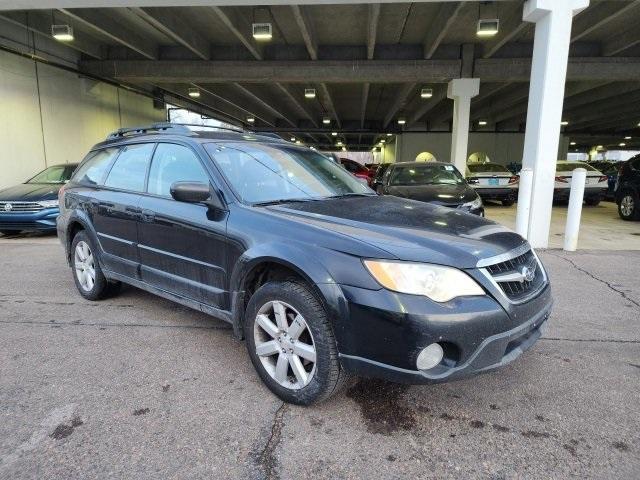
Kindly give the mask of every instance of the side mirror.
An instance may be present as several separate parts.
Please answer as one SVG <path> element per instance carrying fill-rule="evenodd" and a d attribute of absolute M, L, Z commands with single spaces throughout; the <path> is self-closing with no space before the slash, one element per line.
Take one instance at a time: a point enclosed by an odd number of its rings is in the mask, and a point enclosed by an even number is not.
<path fill-rule="evenodd" d="M 476 185 L 479 184 L 479 180 L 477 179 L 470 179 L 469 178 L 468 183 L 472 185 Z"/>
<path fill-rule="evenodd" d="M 226 208 L 213 188 L 208 182 L 175 182 L 171 185 L 170 190 L 171 196 L 177 201 L 188 203 L 205 203 L 211 207 L 221 210 L 226 210 Z"/>

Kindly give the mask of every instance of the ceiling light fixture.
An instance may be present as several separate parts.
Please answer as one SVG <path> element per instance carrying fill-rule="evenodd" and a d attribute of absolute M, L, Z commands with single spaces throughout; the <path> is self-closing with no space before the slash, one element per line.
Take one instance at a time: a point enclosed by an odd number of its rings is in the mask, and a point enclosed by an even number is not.
<path fill-rule="evenodd" d="M 296 140 L 295 143 L 299 145 L 303 143 L 299 140 Z"/>
<path fill-rule="evenodd" d="M 387 133 L 386 136 L 388 137 L 390 137 L 394 134 L 390 133 Z"/>
<path fill-rule="evenodd" d="M 400 117 L 397 119 L 397 123 L 400 125 L 405 125 L 406 123 L 406 118 L 404 117 Z"/>
<path fill-rule="evenodd" d="M 421 98 L 426 99 L 432 98 L 433 96 L 433 89 L 431 88 L 422 88 L 420 94 Z"/>
<path fill-rule="evenodd" d="M 487 125 L 487 121 L 483 120 L 480 120 L 478 123 L 479 126 L 485 126 Z"/>
<path fill-rule="evenodd" d="M 347 151 L 346 147 L 343 146 L 342 149 L 343 152 L 346 152 Z"/>
<path fill-rule="evenodd" d="M 292 142 L 296 142 L 296 138 L 295 137 L 291 137 L 290 141 Z"/>
<path fill-rule="evenodd" d="M 343 146 L 343 142 L 342 141 L 338 141 L 337 143 L 336 141 L 336 146 L 340 147 Z"/>
<path fill-rule="evenodd" d="M 577 142 L 574 141 L 570 142 L 570 144 L 571 146 L 575 146 L 577 144 L 575 143 Z"/>
<path fill-rule="evenodd" d="M 336 132 L 332 132 L 331 134 L 332 136 L 336 136 L 339 134 Z"/>
<path fill-rule="evenodd" d="M 477 29 L 477 36 L 482 37 L 490 37 L 494 36 L 499 33 L 499 19 L 495 18 L 496 19 L 482 19 L 478 20 Z"/>
<path fill-rule="evenodd" d="M 386 142 L 386 140 L 385 139 L 381 139 L 380 142 L 381 144 L 385 144 Z"/>
<path fill-rule="evenodd" d="M 314 88 L 305 88 L 304 90 L 304 94 L 305 98 L 310 99 L 314 99 L 316 96 L 316 89 Z"/>
<path fill-rule="evenodd" d="M 625 147 L 626 145 L 627 144 L 623 142 L 618 145 L 621 147 Z"/>
<path fill-rule="evenodd" d="M 322 122 L 323 124 L 327 125 L 331 123 L 331 119 L 328 117 L 323 117 Z"/>
<path fill-rule="evenodd" d="M 53 38 L 59 41 L 66 42 L 73 41 L 74 39 L 73 29 L 70 25 L 64 24 L 59 24 L 57 25 L 51 25 L 51 33 Z"/>
<path fill-rule="evenodd" d="M 268 41 L 272 39 L 272 23 L 253 23 L 252 25 L 253 39 L 260 41 Z"/>
<path fill-rule="evenodd" d="M 565 120 L 564 120 L 562 121 L 561 122 L 561 126 L 565 126 L 569 125 L 569 122 Z"/>
<path fill-rule="evenodd" d="M 252 116 L 248 116 L 247 118 L 247 122 L 252 123 L 254 123 L 255 122 L 255 118 Z"/>
<path fill-rule="evenodd" d="M 188 95 L 193 98 L 199 98 L 201 94 L 199 89 L 194 87 L 190 87 L 192 88 L 188 88 Z"/>
<path fill-rule="evenodd" d="M 626 140 L 630 140 L 633 138 L 631 136 L 627 136 L 623 138 Z"/>

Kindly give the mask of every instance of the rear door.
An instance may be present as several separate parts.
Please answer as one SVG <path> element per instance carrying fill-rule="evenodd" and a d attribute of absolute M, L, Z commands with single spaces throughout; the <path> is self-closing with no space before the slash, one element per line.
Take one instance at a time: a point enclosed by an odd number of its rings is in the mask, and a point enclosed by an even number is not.
<path fill-rule="evenodd" d="M 144 191 L 147 172 L 156 143 L 129 144 L 122 148 L 105 179 L 103 188 L 97 189 L 92 197 L 93 222 L 104 254 L 102 259 L 107 270 L 134 278 L 138 277 L 139 260 L 137 250 L 137 221 L 140 214 L 139 202 L 140 194 Z"/>
<path fill-rule="evenodd" d="M 148 179 L 147 194 L 143 196 L 139 205 L 141 212 L 141 220 L 138 226 L 139 250 L 142 280 L 156 287 L 224 310 L 229 310 L 227 303 L 225 262 L 227 249 L 226 238 L 227 212 L 212 211 L 206 204 L 194 204 L 175 201 L 170 194 L 170 186 L 177 181 L 211 182 L 200 156 L 189 146 L 173 143 L 159 143 L 154 155 Z"/>

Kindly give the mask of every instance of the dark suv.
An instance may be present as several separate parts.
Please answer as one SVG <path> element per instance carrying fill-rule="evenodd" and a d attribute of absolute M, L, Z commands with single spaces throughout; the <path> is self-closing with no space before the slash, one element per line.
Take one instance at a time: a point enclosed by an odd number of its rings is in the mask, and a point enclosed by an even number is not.
<path fill-rule="evenodd" d="M 541 326 L 548 318 L 552 302 L 548 278 L 536 254 L 520 236 L 492 222 L 465 212 L 389 196 L 379 196 L 329 159 L 309 149 L 248 132 L 196 131 L 188 127 L 165 125 L 118 131 L 92 149 L 62 192 L 58 229 L 80 295 L 94 301 L 114 293 L 121 281 L 231 322 L 236 336 L 245 339 L 250 358 L 264 383 L 285 401 L 305 405 L 331 396 L 351 373 L 411 383 L 443 382 L 490 370 L 510 362 L 539 339 Z"/>
<path fill-rule="evenodd" d="M 640 154 L 626 161 L 620 168 L 615 188 L 615 197 L 620 217 L 624 220 L 640 220 Z"/>

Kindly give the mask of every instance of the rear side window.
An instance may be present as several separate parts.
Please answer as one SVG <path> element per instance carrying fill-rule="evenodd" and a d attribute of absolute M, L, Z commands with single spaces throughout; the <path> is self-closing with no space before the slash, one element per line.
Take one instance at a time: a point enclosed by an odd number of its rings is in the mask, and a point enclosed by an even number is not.
<path fill-rule="evenodd" d="M 155 144 L 149 143 L 144 144 L 128 145 L 123 148 L 110 171 L 105 182 L 105 186 L 126 190 L 141 192 L 144 191 L 146 175 L 151 157 Z"/>
<path fill-rule="evenodd" d="M 78 183 L 96 185 L 101 184 L 104 179 L 108 168 L 118 151 L 118 148 L 108 148 L 100 151 L 90 153 L 88 157 L 77 170 L 73 176 L 73 181 Z"/>
<path fill-rule="evenodd" d="M 170 187 L 174 182 L 183 181 L 208 182 L 209 178 L 195 153 L 187 147 L 175 144 L 164 144 L 160 143 L 155 151 L 149 175 L 148 188 L 148 192 L 154 194 L 164 196 L 170 196 Z"/>

